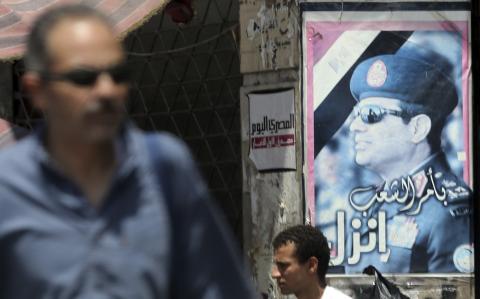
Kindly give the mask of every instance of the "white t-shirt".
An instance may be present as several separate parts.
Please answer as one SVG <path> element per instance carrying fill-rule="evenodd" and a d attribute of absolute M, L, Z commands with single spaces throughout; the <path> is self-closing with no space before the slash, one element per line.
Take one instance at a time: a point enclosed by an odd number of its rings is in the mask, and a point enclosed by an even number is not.
<path fill-rule="evenodd" d="M 324 290 L 323 294 L 321 298 L 322 299 L 353 299 L 333 287 L 327 286 Z"/>

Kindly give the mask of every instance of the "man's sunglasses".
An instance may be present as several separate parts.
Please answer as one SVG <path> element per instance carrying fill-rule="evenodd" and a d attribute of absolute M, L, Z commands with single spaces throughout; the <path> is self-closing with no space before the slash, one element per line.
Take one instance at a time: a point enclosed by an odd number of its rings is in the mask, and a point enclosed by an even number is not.
<path fill-rule="evenodd" d="M 90 86 L 94 84 L 97 80 L 100 74 L 107 73 L 112 79 L 116 84 L 123 83 L 127 83 L 130 79 L 130 74 L 129 69 L 126 63 L 121 63 L 105 69 L 98 69 L 80 68 L 69 71 L 68 72 L 55 74 L 56 73 L 44 73 L 42 76 L 43 79 L 47 81 L 66 81 L 82 86 Z"/>
<path fill-rule="evenodd" d="M 359 107 L 357 106 L 355 109 L 355 115 L 360 117 L 363 122 L 367 124 L 373 124 L 381 121 L 384 117 L 384 116 L 388 114 L 403 118 L 407 118 L 409 116 L 404 111 L 388 109 L 375 105 L 366 105 Z"/>

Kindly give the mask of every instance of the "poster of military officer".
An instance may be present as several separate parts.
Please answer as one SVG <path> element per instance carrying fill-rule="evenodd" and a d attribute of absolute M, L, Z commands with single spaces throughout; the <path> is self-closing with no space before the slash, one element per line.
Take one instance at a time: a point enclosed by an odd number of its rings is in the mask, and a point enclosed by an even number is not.
<path fill-rule="evenodd" d="M 330 243 L 332 260 L 332 273 L 360 273 L 370 264 L 384 273 L 473 273 L 472 208 L 470 142 L 470 124 L 469 63 L 467 14 L 442 12 L 445 19 L 439 21 L 430 13 L 397 13 L 384 20 L 368 20 L 368 13 L 342 14 L 343 22 L 332 22 L 332 13 L 318 14 L 304 22 L 304 65 L 304 87 L 306 98 L 307 155 L 309 174 L 307 180 L 307 197 L 311 199 L 312 222 L 323 230 Z"/>

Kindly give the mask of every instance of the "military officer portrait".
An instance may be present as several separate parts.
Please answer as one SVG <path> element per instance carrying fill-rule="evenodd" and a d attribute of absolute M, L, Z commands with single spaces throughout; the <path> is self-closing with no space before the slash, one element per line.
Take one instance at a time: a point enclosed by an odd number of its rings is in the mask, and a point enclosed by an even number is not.
<path fill-rule="evenodd" d="M 348 202 L 353 211 L 353 216 L 347 220 L 344 268 L 346 273 L 361 273 L 366 266 L 372 265 L 384 273 L 432 273 L 473 272 L 472 203 L 472 193 L 466 183 L 452 171 L 445 154 L 442 133 L 449 118 L 457 106 L 460 98 L 456 86 L 450 62 L 444 56 L 413 47 L 405 47 L 392 54 L 373 56 L 361 62 L 355 67 L 350 82 L 350 91 L 356 102 L 348 129 L 353 148 L 353 159 L 358 166 L 378 175 L 380 184 L 352 187 L 348 197 Z"/>

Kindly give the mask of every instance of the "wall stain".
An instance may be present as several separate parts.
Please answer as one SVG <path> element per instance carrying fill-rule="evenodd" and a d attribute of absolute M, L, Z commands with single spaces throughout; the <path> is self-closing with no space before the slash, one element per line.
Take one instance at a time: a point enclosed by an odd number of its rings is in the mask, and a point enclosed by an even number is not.
<path fill-rule="evenodd" d="M 297 35 L 297 16 L 293 13 L 295 10 L 295 2 L 288 0 L 265 0 L 254 2 L 258 7 L 255 17 L 249 19 L 246 27 L 245 34 L 246 38 L 252 42 L 261 59 L 262 68 L 267 69 L 278 69 L 281 62 L 278 60 L 287 56 L 288 64 L 292 64 L 294 59 L 289 56 L 294 55 L 293 49 L 296 45 L 292 43 L 292 38 Z M 253 3 L 244 0 L 240 3 L 245 3 L 245 5 L 253 5 Z"/>

